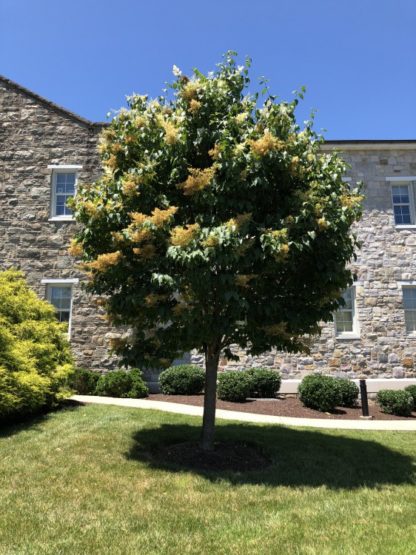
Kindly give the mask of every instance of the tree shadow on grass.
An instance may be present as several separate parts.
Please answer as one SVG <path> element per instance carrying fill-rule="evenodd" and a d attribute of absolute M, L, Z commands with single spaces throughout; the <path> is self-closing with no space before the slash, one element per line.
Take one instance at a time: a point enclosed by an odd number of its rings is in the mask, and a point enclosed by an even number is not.
<path fill-rule="evenodd" d="M 0 439 L 12 436 L 26 430 L 40 428 L 40 425 L 48 419 L 50 415 L 57 412 L 70 411 L 76 410 L 84 404 L 67 398 L 67 400 L 63 401 L 56 407 L 29 415 L 17 416 L 12 419 L 0 419 Z"/>
<path fill-rule="evenodd" d="M 262 470 L 256 470 L 248 472 L 212 471 L 182 462 L 176 458 L 173 462 L 169 459 L 169 447 L 179 443 L 199 441 L 200 427 L 182 424 L 166 424 L 156 428 L 144 428 L 133 435 L 134 443 L 126 455 L 128 459 L 144 462 L 148 467 L 177 472 L 188 472 L 198 474 L 212 481 L 225 480 L 234 485 L 253 484 L 274 486 L 307 487 L 327 486 L 332 489 L 353 489 L 363 487 L 377 488 L 385 485 L 416 484 L 414 459 L 372 440 L 350 438 L 343 435 L 333 435 L 315 431 L 306 431 L 276 426 L 258 426 L 246 424 L 225 424 L 217 427 L 216 440 L 220 442 L 242 442 L 258 448 L 270 461 L 270 465 Z"/>

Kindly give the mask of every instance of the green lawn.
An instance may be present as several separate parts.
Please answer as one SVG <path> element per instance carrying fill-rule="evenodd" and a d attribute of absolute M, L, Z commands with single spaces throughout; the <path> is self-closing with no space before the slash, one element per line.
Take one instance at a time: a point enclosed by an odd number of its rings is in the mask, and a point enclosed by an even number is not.
<path fill-rule="evenodd" d="M 401 432 L 329 432 L 219 422 L 218 439 L 257 441 L 271 455 L 274 464 L 267 470 L 259 473 L 209 475 L 150 462 L 147 453 L 157 444 L 198 437 L 200 419 L 151 411 L 101 406 L 89 406 L 54 413 L 28 423 L 0 429 L 0 554 L 186 554 L 356 554 L 412 554 L 416 552 L 416 492 L 415 485 L 416 434 Z"/>

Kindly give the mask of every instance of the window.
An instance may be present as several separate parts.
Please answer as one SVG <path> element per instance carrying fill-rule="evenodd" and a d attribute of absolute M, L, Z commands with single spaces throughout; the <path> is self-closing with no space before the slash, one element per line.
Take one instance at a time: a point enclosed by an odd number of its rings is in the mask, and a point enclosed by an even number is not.
<path fill-rule="evenodd" d="M 405 319 L 406 331 L 409 333 L 416 332 L 416 287 L 403 287 L 403 303 L 404 307 Z"/>
<path fill-rule="evenodd" d="M 46 285 L 46 298 L 55 308 L 58 321 L 66 324 L 69 337 L 70 333 L 72 312 L 72 292 L 73 284 L 78 283 L 77 277 L 72 279 L 61 280 L 57 279 L 44 279 L 41 283 Z"/>
<path fill-rule="evenodd" d="M 392 205 L 395 225 L 398 227 L 407 227 L 416 228 L 415 215 L 414 188 L 413 184 L 416 180 L 416 176 L 395 176 L 393 177 L 385 177 L 386 181 L 390 182 L 391 186 Z"/>
<path fill-rule="evenodd" d="M 350 287 L 344 292 L 343 297 L 345 302 L 344 306 L 340 307 L 334 316 L 336 336 L 340 337 L 350 338 L 353 336 L 358 336 L 358 322 L 355 309 L 355 287 Z"/>
<path fill-rule="evenodd" d="M 392 197 L 395 225 L 410 225 L 414 223 L 413 212 L 413 203 L 412 192 L 410 184 L 399 184 L 395 185 L 392 185 Z"/>
<path fill-rule="evenodd" d="M 67 204 L 68 200 L 75 195 L 77 182 L 77 171 L 83 167 L 81 166 L 57 166 L 53 165 L 47 167 L 52 170 L 52 183 L 51 206 L 51 220 L 73 220 L 72 212 Z"/>

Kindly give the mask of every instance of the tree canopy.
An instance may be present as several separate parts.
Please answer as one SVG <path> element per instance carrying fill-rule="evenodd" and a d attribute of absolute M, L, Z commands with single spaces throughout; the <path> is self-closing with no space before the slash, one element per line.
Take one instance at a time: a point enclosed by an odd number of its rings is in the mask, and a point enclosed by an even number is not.
<path fill-rule="evenodd" d="M 221 349 L 230 358 L 235 343 L 254 355 L 275 348 L 288 351 L 307 350 L 308 337 L 319 332 L 319 322 L 332 320 L 332 312 L 338 308 L 342 291 L 353 281 L 349 264 L 357 244 L 350 227 L 360 217 L 361 199 L 358 190 L 351 190 L 342 179 L 347 167 L 337 153 L 324 154 L 321 149 L 323 139 L 314 132 L 310 121 L 301 129 L 296 122 L 295 111 L 298 101 L 279 102 L 268 92 L 248 94 L 250 62 L 237 66 L 233 53 L 228 53 L 215 72 L 204 75 L 196 69 L 190 79 L 174 67 L 175 79 L 166 95 L 153 100 L 136 94 L 128 98 L 128 109 L 122 109 L 103 132 L 100 147 L 104 173 L 96 183 L 80 185 L 73 207 L 76 218 L 82 225 L 70 251 L 82 260 L 89 275 L 88 289 L 99 295 L 112 323 L 131 327 L 132 334 L 114 342 L 113 347 L 129 365 L 163 367 L 185 352 L 195 348 L 216 359 L 215 374 Z"/>

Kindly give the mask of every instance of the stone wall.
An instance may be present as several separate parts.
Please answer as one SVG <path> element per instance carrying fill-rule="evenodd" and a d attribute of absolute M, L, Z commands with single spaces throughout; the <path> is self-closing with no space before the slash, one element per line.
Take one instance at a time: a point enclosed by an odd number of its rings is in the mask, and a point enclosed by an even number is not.
<path fill-rule="evenodd" d="M 45 285 L 41 285 L 41 280 L 47 278 L 63 279 L 78 278 L 82 281 L 83 275 L 74 267 L 73 260 L 67 253 L 67 247 L 75 229 L 74 222 L 50 222 L 51 184 L 51 171 L 47 165 L 82 165 L 78 179 L 89 182 L 101 173 L 97 151 L 97 140 L 100 126 L 89 123 L 15 86 L 5 80 L 0 81 L 0 267 L 4 269 L 13 266 L 21 269 L 32 287 L 41 297 L 45 297 Z M 111 365 L 112 361 L 108 354 L 105 336 L 109 329 L 98 312 L 91 298 L 82 291 L 81 285 L 74 285 L 73 290 L 73 308 L 71 332 L 71 342 L 79 365 L 96 368 L 105 368 Z"/>

